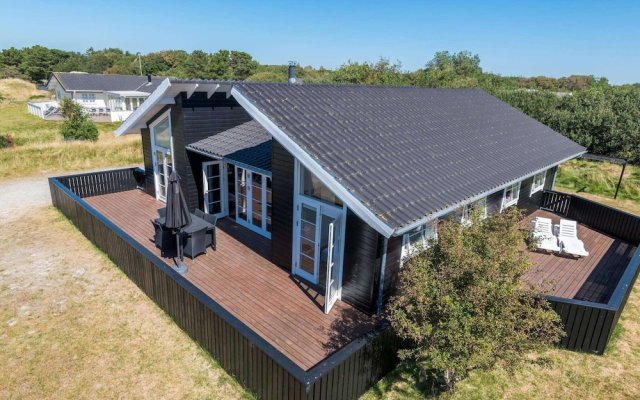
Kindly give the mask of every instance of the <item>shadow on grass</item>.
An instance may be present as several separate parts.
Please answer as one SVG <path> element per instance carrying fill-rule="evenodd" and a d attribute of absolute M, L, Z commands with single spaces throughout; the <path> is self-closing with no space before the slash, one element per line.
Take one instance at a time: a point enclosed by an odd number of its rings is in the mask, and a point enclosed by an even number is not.
<path fill-rule="evenodd" d="M 445 393 L 439 393 L 437 382 L 433 379 L 422 375 L 419 368 L 412 362 L 400 362 L 396 368 L 382 379 L 372 386 L 363 398 L 366 399 L 381 399 L 389 397 L 392 393 L 394 398 L 413 399 L 436 399 Z"/>

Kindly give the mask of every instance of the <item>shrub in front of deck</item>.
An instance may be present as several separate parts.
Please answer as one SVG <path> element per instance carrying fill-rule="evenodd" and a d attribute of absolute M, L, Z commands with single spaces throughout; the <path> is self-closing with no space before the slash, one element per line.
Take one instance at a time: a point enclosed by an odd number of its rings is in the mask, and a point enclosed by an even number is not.
<path fill-rule="evenodd" d="M 523 360 L 528 352 L 543 348 L 559 341 L 563 334 L 560 320 L 547 301 L 521 284 L 521 277 L 529 267 L 529 260 L 522 250 L 525 233 L 520 228 L 521 214 L 515 208 L 482 220 L 475 215 L 472 225 L 465 227 L 455 221 L 445 221 L 439 226 L 439 241 L 404 264 L 397 292 L 390 302 L 387 313 L 390 322 L 403 344 L 399 354 L 401 359 L 414 362 L 426 382 L 437 382 L 433 389 L 451 389 L 456 380 L 463 379 L 472 369 L 488 369 L 498 364 L 511 368 Z"/>
<path fill-rule="evenodd" d="M 60 109 L 65 120 L 60 129 L 61 133 L 65 140 L 84 140 L 97 141 L 99 136 L 98 130 L 96 126 L 89 118 L 80 104 L 66 97 L 61 103 Z"/>

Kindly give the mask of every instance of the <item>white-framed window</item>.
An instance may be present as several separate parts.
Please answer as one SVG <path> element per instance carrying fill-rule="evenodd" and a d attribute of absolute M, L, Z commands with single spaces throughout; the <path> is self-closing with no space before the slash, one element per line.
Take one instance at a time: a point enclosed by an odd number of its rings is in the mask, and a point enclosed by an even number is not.
<path fill-rule="evenodd" d="M 467 225 L 471 224 L 472 220 L 472 216 L 476 211 L 479 212 L 481 218 L 483 219 L 487 217 L 487 206 L 486 197 L 480 199 L 476 201 L 465 205 L 463 209 L 461 221 L 463 225 Z"/>
<path fill-rule="evenodd" d="M 82 93 L 81 95 L 81 99 L 83 103 L 91 103 L 95 102 L 95 93 Z"/>
<path fill-rule="evenodd" d="M 521 181 L 516 183 L 509 186 L 504 189 L 501 207 L 501 211 L 510 206 L 517 204 L 519 199 L 520 187 Z"/>
<path fill-rule="evenodd" d="M 530 196 L 537 192 L 541 191 L 544 187 L 545 182 L 546 178 L 546 171 L 541 172 L 541 173 L 534 175 L 532 184 L 531 189 Z"/>
<path fill-rule="evenodd" d="M 428 247 L 431 240 L 437 240 L 437 221 L 433 221 L 433 222 L 422 225 L 416 228 L 412 231 L 403 235 L 403 239 L 401 255 L 403 260 L 417 254 Z"/>

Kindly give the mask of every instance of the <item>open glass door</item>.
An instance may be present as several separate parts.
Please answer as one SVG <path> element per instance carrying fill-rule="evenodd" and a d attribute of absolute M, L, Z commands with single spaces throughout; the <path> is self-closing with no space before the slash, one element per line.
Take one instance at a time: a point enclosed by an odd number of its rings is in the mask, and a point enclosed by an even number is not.
<path fill-rule="evenodd" d="M 314 200 L 300 197 L 300 202 L 297 207 L 296 224 L 296 250 L 293 273 L 316 285 L 325 290 L 325 304 L 324 309 L 327 314 L 340 296 L 341 272 L 342 263 L 341 258 L 342 229 L 341 222 L 342 208 L 337 207 Z"/>
<path fill-rule="evenodd" d="M 168 183 L 168 179 L 172 171 L 173 166 L 172 162 L 170 149 L 159 147 L 156 150 L 154 160 L 154 173 L 156 185 L 156 197 L 162 201 L 166 201 L 166 194 Z"/>
<path fill-rule="evenodd" d="M 335 261 L 339 259 L 339 242 L 336 230 L 339 226 L 339 219 L 337 219 L 329 223 L 327 228 L 328 232 L 327 237 L 328 241 L 326 262 L 325 304 L 324 307 L 324 313 L 329 313 L 329 312 L 339 297 L 340 281 L 339 267 L 336 266 Z"/>

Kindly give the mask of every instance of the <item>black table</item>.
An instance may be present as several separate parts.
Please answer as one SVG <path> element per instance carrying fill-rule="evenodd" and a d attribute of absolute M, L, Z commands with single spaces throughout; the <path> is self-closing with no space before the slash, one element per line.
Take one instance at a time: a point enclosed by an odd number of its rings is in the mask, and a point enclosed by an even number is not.
<path fill-rule="evenodd" d="M 213 229 L 214 227 L 213 225 L 207 222 L 203 219 L 191 213 L 192 223 L 186 226 L 181 229 L 182 232 L 190 234 L 199 231 L 203 229 Z M 165 217 L 161 217 L 156 219 L 156 220 L 160 225 L 165 226 L 165 221 L 166 223 Z"/>
<path fill-rule="evenodd" d="M 191 213 L 192 223 L 179 230 L 185 239 L 181 241 L 181 248 L 184 254 L 193 259 L 197 255 L 206 252 L 207 243 L 206 242 L 206 231 L 215 229 L 215 226 L 209 223 L 203 219 Z M 164 227 L 166 221 L 165 217 L 161 217 L 154 220 L 159 224 Z"/>

